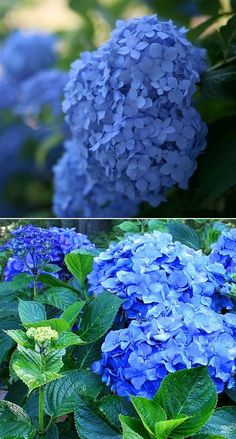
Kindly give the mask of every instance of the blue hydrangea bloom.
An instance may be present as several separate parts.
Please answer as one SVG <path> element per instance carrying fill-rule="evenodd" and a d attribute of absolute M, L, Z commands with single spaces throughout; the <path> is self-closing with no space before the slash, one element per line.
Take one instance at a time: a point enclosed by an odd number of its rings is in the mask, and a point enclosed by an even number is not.
<path fill-rule="evenodd" d="M 153 316 L 157 317 L 167 310 L 171 310 L 175 307 L 177 302 L 188 303 L 195 305 L 206 305 L 217 311 L 232 308 L 232 303 L 227 294 L 230 289 L 230 284 L 225 282 L 226 272 L 224 266 L 218 262 L 211 262 L 208 257 L 200 251 L 196 251 L 178 242 L 173 242 L 171 234 L 156 232 L 152 234 L 132 235 L 121 241 L 110 245 L 109 249 L 99 255 L 95 260 L 93 270 L 89 276 L 90 286 L 90 291 L 97 295 L 105 289 L 125 300 L 122 305 L 128 319 Z"/>
<path fill-rule="evenodd" d="M 85 249 L 94 248 L 94 244 L 91 243 L 86 235 L 80 233 L 76 233 L 74 229 L 57 228 L 57 227 L 42 228 L 28 224 L 28 225 L 12 230 L 12 238 L 2 247 L 2 251 L 8 249 L 12 251 L 12 256 L 8 260 L 4 273 L 5 280 L 9 281 L 17 274 L 24 272 L 36 275 L 42 271 L 48 263 L 64 268 L 63 262 L 65 255 L 73 250 L 81 248 Z M 64 276 L 63 270 L 58 276 Z"/>
<path fill-rule="evenodd" d="M 226 386 L 233 387 L 236 370 L 236 342 L 235 338 L 236 322 L 236 314 L 229 313 L 224 315 L 218 314 L 207 306 L 202 304 L 178 303 L 170 314 L 167 308 L 160 317 L 145 321 L 137 320 L 132 320 L 128 328 L 109 332 L 102 346 L 102 359 L 93 364 L 93 371 L 102 376 L 102 380 L 117 394 L 123 396 L 135 395 L 150 398 L 154 396 L 166 374 L 182 369 L 204 365 L 208 366 L 210 374 L 215 383 L 218 392 L 222 392 Z"/>
<path fill-rule="evenodd" d="M 186 30 L 177 28 L 172 21 L 159 21 L 156 15 L 124 21 L 119 21 L 109 40 L 94 52 L 82 54 L 81 59 L 73 63 L 68 84 L 65 90 L 65 99 L 63 107 L 68 121 L 74 134 L 79 137 L 86 134 L 89 140 L 88 144 L 96 158 L 104 168 L 108 177 L 114 182 L 116 191 L 124 193 L 132 200 L 147 201 L 154 206 L 165 200 L 165 192 L 175 186 L 186 189 L 190 178 L 196 169 L 196 159 L 206 146 L 206 126 L 191 102 L 196 89 L 196 84 L 205 68 L 205 50 L 194 47 L 185 37 Z"/>
<path fill-rule="evenodd" d="M 57 69 L 48 69 L 40 71 L 34 75 L 22 82 L 19 89 L 19 102 L 17 108 L 17 112 L 21 115 L 27 118 L 40 116 L 40 115 L 44 109 L 50 109 L 51 114 L 55 117 L 59 116 L 61 113 L 61 103 L 63 95 L 63 90 L 68 78 L 67 73 Z"/>
<path fill-rule="evenodd" d="M 17 80 L 22 80 L 41 70 L 49 68 L 55 61 L 56 56 L 55 51 L 55 37 L 49 34 L 40 32 L 16 30 L 10 34 L 4 42 L 3 46 L 0 53 L 0 61 L 6 74 L 10 77 Z"/>
<path fill-rule="evenodd" d="M 0 76 L 0 110 L 13 109 L 15 105 L 17 99 L 18 87 L 18 83 L 5 75 L 1 75 L 3 76 Z"/>
<path fill-rule="evenodd" d="M 218 262 L 222 263 L 229 274 L 236 274 L 236 228 L 233 228 L 229 230 L 223 230 L 221 234 L 216 243 L 211 245 L 212 249 L 210 256 L 211 261 Z"/>
<path fill-rule="evenodd" d="M 66 142 L 65 149 L 65 153 L 54 168 L 54 212 L 59 217 L 98 217 L 136 216 L 138 209 L 138 203 L 130 200 L 123 194 L 116 192 L 114 183 L 107 178 L 103 169 L 85 146 L 80 143 L 76 138 Z"/>

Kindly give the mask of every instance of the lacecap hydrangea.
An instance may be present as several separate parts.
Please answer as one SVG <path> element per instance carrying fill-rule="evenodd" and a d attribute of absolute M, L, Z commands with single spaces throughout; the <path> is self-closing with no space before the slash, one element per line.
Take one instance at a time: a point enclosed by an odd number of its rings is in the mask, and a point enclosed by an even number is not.
<path fill-rule="evenodd" d="M 110 245 L 109 249 L 99 255 L 95 260 L 93 270 L 89 276 L 90 289 L 95 295 L 99 294 L 105 289 L 118 296 L 124 300 L 122 306 L 128 319 L 143 317 L 149 317 L 150 312 L 156 317 L 176 306 L 176 302 L 189 303 L 196 305 L 206 305 L 215 310 L 231 309 L 233 305 L 227 294 L 230 289 L 230 283 L 226 282 L 228 278 L 225 268 L 221 263 L 211 262 L 208 256 L 204 255 L 201 250 L 196 251 L 178 242 L 173 242 L 171 234 L 156 231 L 152 234 L 136 235 L 131 235 L 119 242 Z"/>
<path fill-rule="evenodd" d="M 236 228 L 233 228 L 229 230 L 223 230 L 219 238 L 216 243 L 211 245 L 212 250 L 210 256 L 211 261 L 218 262 L 222 263 L 229 274 L 236 274 Z"/>
<path fill-rule="evenodd" d="M 41 32 L 16 30 L 10 34 L 10 36 L 5 40 L 0 53 L 0 59 L 4 72 L 11 78 L 18 80 L 23 80 L 31 76 L 41 70 L 51 67 L 55 61 L 56 56 L 55 47 L 55 38 L 53 35 Z"/>
<path fill-rule="evenodd" d="M 231 312 L 233 304 L 227 295 L 231 288 L 228 276 L 223 265 L 217 262 L 212 264 L 209 257 L 178 242 L 173 242 L 171 234 L 156 232 L 150 234 L 129 236 L 121 242 L 113 244 L 96 258 L 93 271 L 89 278 L 92 293 L 99 294 L 104 288 L 123 299 L 123 310 L 122 329 L 108 333 L 102 346 L 102 359 L 94 363 L 93 370 L 102 376 L 103 381 L 119 395 L 126 396 L 130 394 L 152 398 L 166 375 L 177 370 L 203 365 L 207 366 L 219 392 L 223 391 L 226 385 L 232 388 L 236 371 L 236 315 Z"/>
<path fill-rule="evenodd" d="M 73 229 L 58 228 L 56 227 L 42 228 L 29 224 L 16 229 L 11 232 L 12 237 L 2 248 L 2 250 L 10 249 L 12 254 L 9 258 L 4 273 L 5 280 L 9 281 L 16 275 L 23 272 L 30 273 L 36 275 L 45 270 L 45 266 L 50 263 L 61 268 L 63 270 L 58 275 L 63 277 L 65 273 L 63 272 L 64 264 L 64 256 L 73 250 L 82 248 L 85 249 L 93 249 L 95 246 L 91 243 L 86 235 L 77 232 Z"/>
<path fill-rule="evenodd" d="M 170 314 L 168 308 L 161 316 L 147 320 L 132 320 L 127 328 L 109 332 L 102 346 L 102 359 L 92 365 L 93 371 L 102 376 L 102 380 L 118 395 L 125 396 L 133 395 L 152 398 L 158 389 L 164 377 L 168 374 L 182 369 L 200 366 L 208 366 L 209 372 L 220 394 L 226 387 L 233 388 L 236 372 L 236 314 L 230 313 L 223 315 L 217 313 L 205 305 L 195 305 L 188 303 L 178 303 Z"/>
<path fill-rule="evenodd" d="M 114 182 L 108 179 L 103 168 L 99 164 L 88 149 L 77 139 L 73 138 L 65 143 L 65 151 L 62 157 L 54 167 L 54 198 L 53 202 L 55 214 L 59 217 L 100 217 L 133 216 L 137 214 L 138 210 L 138 203 L 134 201 L 129 200 L 125 194 L 116 192 Z"/>
<path fill-rule="evenodd" d="M 186 30 L 177 28 L 172 21 L 159 21 L 156 15 L 123 21 L 119 21 L 109 40 L 92 53 L 85 52 L 72 66 L 70 78 L 65 90 L 65 99 L 63 107 L 66 114 L 66 118 L 75 136 L 87 135 L 87 144 L 96 159 L 104 168 L 109 179 L 115 182 L 115 190 L 124 193 L 131 199 L 139 201 L 147 201 L 154 206 L 165 200 L 165 192 L 176 185 L 186 190 L 189 180 L 197 166 L 196 158 L 206 148 L 206 127 L 193 104 L 193 98 L 200 75 L 205 69 L 205 50 L 195 47 L 185 37 Z"/>

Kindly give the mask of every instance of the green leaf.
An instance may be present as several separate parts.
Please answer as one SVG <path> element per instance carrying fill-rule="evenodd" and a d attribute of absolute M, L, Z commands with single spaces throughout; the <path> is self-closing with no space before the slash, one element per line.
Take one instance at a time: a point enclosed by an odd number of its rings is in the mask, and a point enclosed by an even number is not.
<path fill-rule="evenodd" d="M 202 209 L 206 207 L 215 200 L 236 184 L 236 177 L 235 173 L 236 163 L 236 150 L 235 146 L 236 130 L 236 118 L 232 117 L 219 120 L 209 126 L 208 146 L 206 152 L 199 161 L 199 167 L 195 177 L 197 181 L 192 196 L 192 201 L 189 208 L 192 209 Z M 225 130 L 221 130 L 223 126 Z"/>
<path fill-rule="evenodd" d="M 125 221 L 118 225 L 117 228 L 118 228 L 125 232 L 130 233 L 136 233 L 140 231 L 140 227 L 136 220 L 132 221 Z"/>
<path fill-rule="evenodd" d="M 86 0 L 86 2 L 78 0 L 69 0 L 69 4 L 70 8 L 83 15 L 85 13 L 90 9 L 96 9 L 97 4 L 96 0 Z"/>
<path fill-rule="evenodd" d="M 205 435 L 219 436 L 226 439 L 236 439 L 236 406 L 228 406 L 217 409 L 199 433 L 194 437 L 197 439 L 203 439 Z"/>
<path fill-rule="evenodd" d="M 81 286 L 84 286 L 85 284 L 86 279 L 89 273 L 92 271 L 94 256 L 90 254 L 85 254 L 76 252 L 72 252 L 66 255 L 64 260 L 66 265 L 68 269 L 76 279 L 80 282 Z"/>
<path fill-rule="evenodd" d="M 163 410 L 161 406 L 156 403 L 155 402 L 145 398 L 139 397 L 131 397 L 131 399 L 132 403 L 136 410 L 144 426 L 149 432 L 150 433 L 155 433 L 155 426 L 157 421 L 165 421 L 167 418 L 165 411 Z"/>
<path fill-rule="evenodd" d="M 101 337 L 110 329 L 121 304 L 122 300 L 115 296 L 107 292 L 103 292 L 89 303 L 85 309 L 82 317 L 80 329 L 79 334 L 84 341 L 91 342 L 95 341 Z"/>
<path fill-rule="evenodd" d="M 71 372 L 67 373 L 61 378 L 48 384 L 45 388 L 44 395 L 45 405 L 45 409 L 48 415 L 52 416 L 54 418 L 73 412 L 76 408 L 79 396 L 83 396 L 92 398 L 96 398 L 100 392 L 102 387 L 102 383 L 98 376 L 89 371 L 78 371 L 76 372 Z"/>
<path fill-rule="evenodd" d="M 13 340 L 10 338 L 4 333 L 0 331 L 0 366 L 5 359 L 9 351 L 13 348 L 14 344 Z"/>
<path fill-rule="evenodd" d="M 152 219 L 148 221 L 148 225 L 149 231 L 152 231 L 157 230 L 163 232 L 167 232 L 168 230 L 168 226 L 166 221 L 164 220 L 162 220 Z"/>
<path fill-rule="evenodd" d="M 19 304 L 18 309 L 20 318 L 22 323 L 26 324 L 30 322 L 38 322 L 47 318 L 45 309 L 44 305 L 38 302 L 34 301 L 26 301 L 19 299 Z"/>
<path fill-rule="evenodd" d="M 77 347 L 74 352 L 74 357 L 78 369 L 86 369 L 91 367 L 92 363 L 100 359 L 101 357 L 101 347 L 103 340 L 97 340 L 96 342 L 83 345 Z"/>
<path fill-rule="evenodd" d="M 70 330 L 70 324 L 65 320 L 61 318 L 52 318 L 54 319 L 50 319 L 37 322 L 30 322 L 24 325 L 24 326 L 28 328 L 31 327 L 36 327 L 34 328 L 41 327 L 45 327 L 49 326 L 53 329 L 60 333 L 61 332 Z"/>
<path fill-rule="evenodd" d="M 10 337 L 20 346 L 22 346 L 26 348 L 33 349 L 34 347 L 34 346 L 30 341 L 26 335 L 22 330 L 16 329 L 18 330 L 6 330 L 5 333 Z"/>
<path fill-rule="evenodd" d="M 53 287 L 49 289 L 41 296 L 39 296 L 38 300 L 43 303 L 53 306 L 61 310 L 65 311 L 69 306 L 78 301 L 78 295 L 74 292 L 67 288 L 61 287 Z"/>
<path fill-rule="evenodd" d="M 79 345 L 84 344 L 84 343 L 79 336 L 78 336 L 72 332 L 68 331 L 66 331 L 60 333 L 58 338 L 54 343 L 52 346 L 52 349 L 61 349 L 66 348 L 73 345 Z"/>
<path fill-rule="evenodd" d="M 77 408 L 75 412 L 75 421 L 76 429 L 80 438 L 81 439 L 121 439 L 121 435 L 111 426 L 110 426 L 99 412 L 99 411 L 92 407 L 92 405 L 89 405 L 80 399 L 77 404 Z"/>
<path fill-rule="evenodd" d="M 171 438 L 180 437 L 179 435 L 175 436 L 174 431 L 177 427 L 185 422 L 188 418 L 189 417 L 183 417 L 181 418 L 168 420 L 160 421 L 155 424 L 155 434 L 158 439 L 168 439 L 171 435 Z"/>
<path fill-rule="evenodd" d="M 203 94 L 207 97 L 215 99 L 236 99 L 236 92 L 234 88 L 236 85 L 236 65 L 231 65 L 233 66 L 228 66 L 210 70 L 202 75 L 201 83 L 201 87 Z"/>
<path fill-rule="evenodd" d="M 159 404 L 160 404 L 167 414 L 168 419 L 187 416 L 190 418 L 176 429 L 176 433 L 181 437 L 187 437 L 198 431 L 206 422 L 212 414 L 216 405 L 217 399 L 216 391 L 214 385 L 209 376 L 207 367 L 199 367 L 187 370 L 182 370 L 172 374 L 169 374 L 162 382 L 158 392 L 154 399 Z"/>
<path fill-rule="evenodd" d="M 120 427 L 119 415 L 130 416 L 135 416 L 135 411 L 133 407 L 129 401 L 128 402 L 126 398 L 115 395 L 110 395 L 103 397 L 99 403 L 99 409 L 104 415 L 111 425 L 117 429 L 121 428 Z"/>
<path fill-rule="evenodd" d="M 40 274 L 38 277 L 39 282 L 43 282 L 42 283 L 51 287 L 59 287 L 69 289 L 77 293 L 78 295 L 78 290 L 76 290 L 73 286 L 68 283 L 64 282 L 57 278 L 48 274 Z"/>
<path fill-rule="evenodd" d="M 35 427 L 32 425 L 31 420 L 21 407 L 10 402 L 6 401 L 0 401 L 0 437 L 3 439 L 34 439 L 36 432 Z"/>
<path fill-rule="evenodd" d="M 123 439 L 150 439 L 150 436 L 146 431 L 143 426 L 142 422 L 138 419 L 121 415 L 119 417 L 122 427 L 123 435 Z"/>
<path fill-rule="evenodd" d="M 227 52 L 233 44 L 234 43 L 236 43 L 236 15 L 234 15 L 234 16 L 230 18 L 226 24 L 220 28 L 220 33 L 223 40 L 226 51 L 226 55 L 227 53 Z"/>
<path fill-rule="evenodd" d="M 173 239 L 173 241 L 178 241 L 198 251 L 201 247 L 201 243 L 199 234 L 193 229 L 189 226 L 185 224 L 173 223 L 169 222 L 171 223 L 168 223 L 168 230 L 171 235 L 172 235 Z"/>
<path fill-rule="evenodd" d="M 55 379 L 60 378 L 61 375 L 57 374 L 63 366 L 62 358 L 65 354 L 65 350 L 56 351 L 52 351 L 47 354 L 43 356 L 40 354 L 31 350 L 22 347 L 18 347 L 18 350 L 15 352 L 14 357 L 12 364 L 12 368 L 17 375 L 28 387 L 30 391 L 36 388 L 46 384 Z"/>
<path fill-rule="evenodd" d="M 85 304 L 85 302 L 81 301 L 79 301 L 73 304 L 62 313 L 61 318 L 68 322 L 71 328 L 72 327 L 76 320 L 78 316 Z"/>

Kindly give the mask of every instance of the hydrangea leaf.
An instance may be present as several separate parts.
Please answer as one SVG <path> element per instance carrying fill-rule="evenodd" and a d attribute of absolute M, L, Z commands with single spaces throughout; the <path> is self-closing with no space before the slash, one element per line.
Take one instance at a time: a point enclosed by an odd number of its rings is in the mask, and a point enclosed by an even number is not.
<path fill-rule="evenodd" d="M 143 426 L 142 422 L 139 419 L 120 415 L 120 423 L 121 421 L 123 436 L 122 434 L 123 439 L 150 439 L 150 437 L 150 436 Z M 151 437 L 154 438 L 153 434 Z"/>
<path fill-rule="evenodd" d="M 7 401 L 0 401 L 0 437 L 6 439 L 6 438 L 19 439 L 34 439 L 36 432 L 35 427 L 32 425 L 30 417 L 27 415 L 21 407 L 17 405 Z"/>
<path fill-rule="evenodd" d="M 78 295 L 74 292 L 72 291 L 68 288 L 56 287 L 52 287 L 47 290 L 42 296 L 40 296 L 38 300 L 48 305 L 51 305 L 61 310 L 65 311 L 69 306 L 78 301 Z"/>
<path fill-rule="evenodd" d="M 120 428 L 120 426 L 119 415 L 128 416 L 135 416 L 135 411 L 132 405 L 126 398 L 115 395 L 109 395 L 102 398 L 99 404 L 99 408 L 100 410 L 108 420 L 112 426 L 118 429 Z"/>
<path fill-rule="evenodd" d="M 155 426 L 158 420 L 159 421 L 164 421 L 168 418 L 165 412 L 162 407 L 153 401 L 145 398 L 139 397 L 132 397 L 131 399 L 132 403 L 136 410 L 139 416 L 142 421 L 144 426 L 149 432 L 154 434 L 155 432 Z"/>
<path fill-rule="evenodd" d="M 140 228 L 136 221 L 125 221 L 123 222 L 117 226 L 120 229 L 125 232 L 132 233 L 136 233 L 140 231 Z"/>
<path fill-rule="evenodd" d="M 90 273 L 92 269 L 94 256 L 89 254 L 84 254 L 77 252 L 73 252 L 65 256 L 65 263 L 68 269 L 73 275 L 80 283 L 82 287 L 84 286 L 87 276 Z"/>
<path fill-rule="evenodd" d="M 185 224 L 171 223 L 172 222 L 168 223 L 168 229 L 173 238 L 173 241 L 178 241 L 185 245 L 186 245 L 198 251 L 201 247 L 201 242 L 199 234 L 192 228 L 189 226 Z"/>
<path fill-rule="evenodd" d="M 233 64 L 232 66 L 228 66 L 209 71 L 203 74 L 201 84 L 203 94 L 207 97 L 217 99 L 217 98 L 224 99 L 222 98 L 235 100 L 236 96 L 235 88 L 236 82 L 236 68 Z"/>
<path fill-rule="evenodd" d="M 43 273 L 45 274 L 39 274 L 38 279 L 42 283 L 51 287 L 58 287 L 67 288 L 78 293 L 78 292 L 73 286 L 68 283 L 64 282 L 61 280 L 50 275 L 51 274 L 47 274 Z"/>
<path fill-rule="evenodd" d="M 1 331 L 0 334 L 0 365 L 4 360 L 6 356 L 10 350 L 14 345 L 14 344 L 13 340 L 9 338 L 6 334 Z"/>
<path fill-rule="evenodd" d="M 38 322 L 47 318 L 45 309 L 44 305 L 38 302 L 34 301 L 27 301 L 20 299 L 18 309 L 20 318 L 23 324 L 26 324 L 30 322 Z"/>
<path fill-rule="evenodd" d="M 167 439 L 171 436 L 173 438 L 180 438 L 183 436 L 177 435 L 175 437 L 175 431 L 174 433 L 175 428 L 184 423 L 188 418 L 189 417 L 183 417 L 181 418 L 168 420 L 160 421 L 155 424 L 155 432 L 156 438 L 161 439 Z"/>
<path fill-rule="evenodd" d="M 96 297 L 92 302 L 88 304 L 84 311 L 81 321 L 81 325 L 80 327 L 79 334 L 84 341 L 90 342 L 95 341 L 104 335 L 110 328 L 113 322 L 121 304 L 122 300 L 115 296 L 107 292 L 103 292 L 103 293 Z"/>
<path fill-rule="evenodd" d="M 34 346 L 30 341 L 29 339 L 23 331 L 19 329 L 15 330 L 9 330 L 5 331 L 7 335 L 13 339 L 17 344 L 26 348 L 33 349 L 34 347 Z"/>
<path fill-rule="evenodd" d="M 100 359 L 101 355 L 101 350 L 102 340 L 98 340 L 93 343 L 87 343 L 86 345 L 82 345 L 77 347 L 74 352 L 74 357 L 78 369 L 86 369 L 91 367 L 92 363 Z"/>
<path fill-rule="evenodd" d="M 70 346 L 76 345 L 80 345 L 85 343 L 81 338 L 72 332 L 68 331 L 65 331 L 60 333 L 58 339 L 53 343 L 52 347 L 53 351 L 55 349 L 62 349 L 66 348 Z"/>
<path fill-rule="evenodd" d="M 45 327 L 50 326 L 52 330 L 53 329 L 59 332 L 60 333 L 61 332 L 70 330 L 70 325 L 65 319 L 61 318 L 54 318 L 52 319 L 44 320 L 37 322 L 30 322 L 24 325 L 24 326 L 28 328 L 31 327 L 36 327 L 34 328 L 41 327 Z"/>
<path fill-rule="evenodd" d="M 231 18 L 230 18 L 226 24 L 220 28 L 220 32 L 222 39 L 223 39 L 226 52 L 226 56 L 228 54 L 228 50 L 230 49 L 233 44 L 236 44 L 236 15 L 235 15 Z"/>
<path fill-rule="evenodd" d="M 121 439 L 121 434 L 108 423 L 104 418 L 97 408 L 87 404 L 83 401 L 79 399 L 75 413 L 75 424 L 78 434 L 81 439 Z"/>
<path fill-rule="evenodd" d="M 170 374 L 163 380 L 154 400 L 161 405 L 166 412 L 169 419 L 186 416 L 190 417 L 183 424 L 176 428 L 176 435 L 187 437 L 198 431 L 206 422 L 212 414 L 216 405 L 217 399 L 216 391 L 214 385 L 209 376 L 207 367 L 198 367 L 192 369 L 179 371 L 173 374 Z"/>
<path fill-rule="evenodd" d="M 236 439 L 236 421 L 235 423 L 236 415 L 236 406 L 226 406 L 228 407 L 223 407 L 216 410 L 213 414 L 209 420 L 199 433 L 199 434 L 195 435 L 195 439 L 203 439 L 205 435 L 219 436 L 225 439 Z"/>
<path fill-rule="evenodd" d="M 30 391 L 58 378 L 61 376 L 58 372 L 60 371 L 63 366 L 62 358 L 65 354 L 65 350 L 55 351 L 50 352 L 42 357 L 39 353 L 33 351 L 22 347 L 18 347 L 18 350 L 14 353 L 14 357 L 11 365 L 14 371 L 17 375 L 28 387 Z"/>
<path fill-rule="evenodd" d="M 85 304 L 85 302 L 81 301 L 77 301 L 79 302 L 76 302 L 71 305 L 62 313 L 61 318 L 68 322 L 71 328 L 72 327 L 78 316 Z"/>
<path fill-rule="evenodd" d="M 78 371 L 74 372 L 68 372 L 61 378 L 48 384 L 45 388 L 44 397 L 45 405 L 45 409 L 48 415 L 52 416 L 54 418 L 73 412 L 76 408 L 79 396 L 83 396 L 92 398 L 96 398 L 102 388 L 102 384 L 100 379 L 96 375 L 89 371 Z"/>

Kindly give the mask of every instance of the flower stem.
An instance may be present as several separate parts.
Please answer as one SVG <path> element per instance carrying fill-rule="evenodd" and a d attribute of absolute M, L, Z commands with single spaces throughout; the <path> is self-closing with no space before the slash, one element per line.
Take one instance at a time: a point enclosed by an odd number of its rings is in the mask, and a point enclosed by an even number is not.
<path fill-rule="evenodd" d="M 40 387 L 39 388 L 39 410 L 38 414 L 39 420 L 39 434 L 41 439 L 45 439 L 44 430 L 44 401 L 43 386 L 42 386 Z"/>

